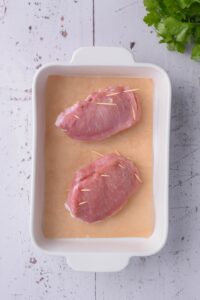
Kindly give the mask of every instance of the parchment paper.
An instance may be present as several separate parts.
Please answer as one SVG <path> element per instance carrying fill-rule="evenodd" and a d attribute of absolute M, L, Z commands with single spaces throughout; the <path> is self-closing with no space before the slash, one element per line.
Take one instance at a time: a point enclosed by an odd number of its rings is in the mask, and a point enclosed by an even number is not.
<path fill-rule="evenodd" d="M 110 77 L 72 77 L 50 76 L 47 83 L 46 90 L 46 126 L 45 149 L 45 201 L 43 227 L 44 233 L 47 238 L 84 237 L 146 237 L 151 235 L 154 225 L 154 213 L 152 191 L 152 132 L 153 102 L 152 98 L 153 90 L 153 85 L 151 79 Z M 64 203 L 67 196 L 67 189 L 69 188 L 74 172 L 82 166 L 87 164 L 99 157 L 92 150 L 105 154 L 117 151 L 133 160 L 139 169 L 143 180 L 143 184 L 139 191 L 129 200 L 127 205 L 116 215 L 101 222 L 94 224 L 88 224 L 71 217 L 64 207 Z M 142 119 L 139 124 L 112 137 L 100 142 L 82 142 L 76 141 L 68 137 L 54 125 L 57 115 L 67 107 L 82 99 L 95 90 L 111 85 L 119 85 L 117 84 L 139 89 L 138 93 L 141 99 L 142 107 Z"/>

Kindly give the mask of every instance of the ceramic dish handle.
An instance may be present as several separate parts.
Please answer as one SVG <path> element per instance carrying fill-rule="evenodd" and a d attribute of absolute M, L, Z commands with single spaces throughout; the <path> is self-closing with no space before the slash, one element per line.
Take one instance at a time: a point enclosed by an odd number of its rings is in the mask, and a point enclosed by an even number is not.
<path fill-rule="evenodd" d="M 77 49 L 73 54 L 70 64 L 77 65 L 96 65 L 113 66 L 128 65 L 126 66 L 134 65 L 134 61 L 132 53 L 126 49 L 117 47 L 84 47 Z"/>
<path fill-rule="evenodd" d="M 125 254 L 102 254 L 104 253 L 91 254 L 85 253 L 87 254 L 72 254 L 67 256 L 67 262 L 69 266 L 73 269 L 78 271 L 97 272 L 114 272 L 119 271 L 123 269 L 128 265 L 130 257 Z"/>

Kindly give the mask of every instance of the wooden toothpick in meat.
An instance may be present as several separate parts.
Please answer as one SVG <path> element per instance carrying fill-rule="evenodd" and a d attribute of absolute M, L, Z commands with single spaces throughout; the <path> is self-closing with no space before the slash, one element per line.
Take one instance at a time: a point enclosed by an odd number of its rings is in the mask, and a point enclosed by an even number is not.
<path fill-rule="evenodd" d="M 136 120 L 136 114 L 133 106 L 132 104 L 132 109 L 133 119 Z"/>
<path fill-rule="evenodd" d="M 117 95 L 121 93 L 126 93 L 140 90 L 138 89 L 128 89 L 126 90 L 125 90 L 118 92 L 111 93 L 106 95 L 107 96 L 113 96 Z"/>
<path fill-rule="evenodd" d="M 92 150 L 93 153 L 102 157 L 105 156 L 103 154 L 98 152 L 94 150 Z"/>
<path fill-rule="evenodd" d="M 83 205 L 87 203 L 86 201 L 82 201 L 84 202 L 80 202 L 79 205 L 79 206 Z"/>
<path fill-rule="evenodd" d="M 116 106 L 117 104 L 116 103 L 102 102 L 98 102 L 95 104 L 100 105 Z"/>
<path fill-rule="evenodd" d="M 125 167 L 123 165 L 119 164 L 118 165 L 119 167 L 124 169 Z"/>
<path fill-rule="evenodd" d="M 136 173 L 134 174 L 137 180 L 141 183 L 142 183 L 142 181 L 138 174 Z"/>
<path fill-rule="evenodd" d="M 117 150 L 115 150 L 115 153 L 120 156 L 121 156 L 120 152 Z"/>
<path fill-rule="evenodd" d="M 76 119 L 80 119 L 80 117 L 78 115 L 74 114 L 73 115 Z"/>

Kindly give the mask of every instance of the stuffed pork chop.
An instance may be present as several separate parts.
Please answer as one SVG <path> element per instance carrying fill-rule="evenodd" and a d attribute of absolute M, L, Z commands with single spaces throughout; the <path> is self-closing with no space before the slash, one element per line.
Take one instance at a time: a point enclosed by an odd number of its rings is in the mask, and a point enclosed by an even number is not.
<path fill-rule="evenodd" d="M 134 125 L 140 121 L 141 115 L 141 106 L 139 98 L 133 90 L 120 86 L 115 87 L 109 87 L 93 93 L 83 100 L 75 104 L 59 114 L 54 125 L 63 130 L 69 136 L 74 139 L 87 141 L 94 140 L 102 140 L 107 138 Z"/>
<path fill-rule="evenodd" d="M 120 155 L 114 154 L 108 154 L 94 161 L 88 165 L 76 171 L 71 186 L 65 206 L 70 212 L 71 216 L 82 220 L 89 223 L 100 221 L 115 214 L 122 209 L 132 195 L 138 190 L 142 183 L 138 170 L 132 161 Z"/>

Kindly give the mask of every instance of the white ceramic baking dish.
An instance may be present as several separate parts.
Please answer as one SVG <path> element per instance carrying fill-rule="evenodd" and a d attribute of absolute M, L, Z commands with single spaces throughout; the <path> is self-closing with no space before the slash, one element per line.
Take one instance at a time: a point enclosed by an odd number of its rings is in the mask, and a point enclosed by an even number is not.
<path fill-rule="evenodd" d="M 76 51 L 69 63 L 57 64 L 51 64 L 43 66 L 36 74 L 33 81 L 33 158 L 32 181 L 31 231 L 32 238 L 35 244 L 46 253 L 65 256 L 69 265 L 75 270 L 90 271 L 118 271 L 124 268 L 128 264 L 129 260 L 132 256 L 146 256 L 154 254 L 162 248 L 166 241 L 168 229 L 168 206 L 169 144 L 170 120 L 171 92 L 171 86 L 169 78 L 165 71 L 159 67 L 152 64 L 140 63 L 136 63 L 133 59 L 132 54 L 127 50 L 122 48 L 104 47 L 90 47 L 88 48 L 81 48 Z M 48 239 L 43 236 L 42 226 L 44 195 L 44 144 L 45 122 L 45 99 L 44 94 L 46 81 L 49 75 L 76 76 L 84 75 L 95 76 L 127 76 L 152 78 L 154 85 L 154 109 L 153 140 L 154 166 L 153 164 L 153 192 L 155 215 L 155 227 L 152 235 L 148 238 L 93 238 L 59 239 Z"/>

